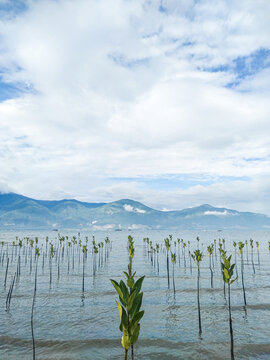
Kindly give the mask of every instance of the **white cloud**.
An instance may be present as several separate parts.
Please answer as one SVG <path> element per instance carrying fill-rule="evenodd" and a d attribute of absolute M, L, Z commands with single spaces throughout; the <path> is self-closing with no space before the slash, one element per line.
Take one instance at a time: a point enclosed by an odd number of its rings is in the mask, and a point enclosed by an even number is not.
<path fill-rule="evenodd" d="M 125 211 L 130 212 L 132 212 L 143 213 L 141 214 L 146 213 L 146 211 L 142 209 L 136 208 L 135 208 L 132 206 L 128 204 L 124 204 L 123 207 Z"/>
<path fill-rule="evenodd" d="M 143 214 L 147 212 L 146 211 L 142 209 L 136 208 L 135 207 L 135 211 L 138 213 L 139 213 Z"/>
<path fill-rule="evenodd" d="M 237 213 L 230 212 L 226 210 L 222 211 L 206 211 L 205 210 L 204 215 L 208 215 L 221 216 L 235 215 Z"/>
<path fill-rule="evenodd" d="M 15 17 L 5 18 L 0 22 L 0 67 L 4 81 L 29 85 L 36 91 L 0 103 L 0 158 L 1 164 L 0 187 L 38 198 L 55 198 L 72 197 L 92 201 L 108 201 L 123 198 L 133 198 L 159 208 L 177 209 L 203 203 L 270 213 L 269 160 L 270 106 L 269 102 L 270 72 L 266 69 L 243 79 L 237 89 L 224 88 L 226 84 L 235 80 L 233 71 L 206 72 L 201 69 L 231 64 L 236 57 L 247 56 L 261 48 L 270 48 L 270 4 L 268 0 L 257 2 L 242 0 L 228 4 L 223 1 L 163 1 L 164 13 L 158 11 L 158 2 L 116 0 L 112 9 L 105 0 L 96 2 L 67 0 L 49 1 L 28 1 L 29 9 Z M 137 182 L 116 183 L 110 179 L 116 177 L 160 176 L 167 174 L 209 174 L 213 176 L 248 177 L 246 181 L 234 181 L 167 191 L 145 189 Z M 263 161 L 246 161 L 251 158 L 261 158 Z M 144 212 L 139 208 L 126 211 Z"/>
<path fill-rule="evenodd" d="M 130 212 L 134 212 L 134 207 L 128 204 L 124 204 L 123 207 L 125 211 Z"/>

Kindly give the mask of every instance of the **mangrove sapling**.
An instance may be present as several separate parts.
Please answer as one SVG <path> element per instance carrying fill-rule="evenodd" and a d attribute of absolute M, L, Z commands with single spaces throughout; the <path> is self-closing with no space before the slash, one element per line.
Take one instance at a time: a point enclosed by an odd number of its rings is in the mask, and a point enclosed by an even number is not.
<path fill-rule="evenodd" d="M 199 330 L 199 336 L 201 336 L 202 332 L 201 320 L 200 307 L 200 299 L 199 295 L 200 283 L 200 263 L 202 259 L 203 256 L 200 250 L 198 249 L 194 251 L 194 252 L 192 255 L 193 260 L 196 262 L 197 268 L 197 300 L 198 312 Z"/>
<path fill-rule="evenodd" d="M 254 244 L 253 246 L 253 241 L 254 240 L 250 239 L 251 253 L 251 257 L 252 265 L 254 274 L 255 276 L 255 270 L 253 256 L 253 250 Z"/>
<path fill-rule="evenodd" d="M 259 249 L 259 243 L 260 242 L 256 241 L 257 255 L 258 263 L 260 269 L 260 264 Z"/>
<path fill-rule="evenodd" d="M 230 287 L 236 279 L 232 279 L 233 274 L 233 270 L 235 266 L 235 264 L 231 264 L 231 255 L 227 258 L 225 251 L 222 256 L 222 262 L 223 276 L 224 284 L 225 282 L 228 286 L 228 292 L 229 312 L 229 318 L 230 338 L 230 339 L 231 360 L 234 360 L 234 347 L 233 332 L 232 323 L 231 308 Z"/>
<path fill-rule="evenodd" d="M 8 271 L 9 263 L 9 256 L 7 259 L 6 271 L 5 274 L 4 286 L 6 289 L 6 283 Z"/>
<path fill-rule="evenodd" d="M 50 275 L 50 286 L 51 288 L 52 278 L 52 260 L 54 256 L 54 248 L 52 243 L 50 243 L 50 257 L 49 261 Z"/>
<path fill-rule="evenodd" d="M 249 261 L 248 252 L 248 242 L 249 241 L 245 240 L 246 248 L 246 257 L 247 265 Z"/>
<path fill-rule="evenodd" d="M 82 248 L 83 254 L 83 273 L 82 288 L 82 292 L 84 295 L 84 281 L 85 269 L 85 265 L 87 250 L 87 246 L 85 245 L 84 244 Z"/>
<path fill-rule="evenodd" d="M 35 347 L 34 330 L 33 322 L 34 308 L 35 300 L 36 296 L 37 282 L 37 277 L 38 263 L 38 259 L 40 255 L 39 249 L 40 248 L 36 247 L 35 252 L 35 254 L 37 258 L 36 264 L 35 277 L 34 290 L 32 306 L 31 317 L 31 330 L 32 336 L 33 354 L 33 360 L 35 360 Z"/>
<path fill-rule="evenodd" d="M 139 336 L 140 328 L 140 321 L 144 315 L 144 311 L 140 310 L 142 302 L 143 294 L 141 291 L 142 284 L 145 276 L 140 277 L 135 283 L 134 280 L 135 273 L 136 272 L 132 273 L 132 259 L 134 255 L 134 251 L 133 242 L 131 242 L 129 249 L 129 255 L 130 261 L 128 265 L 128 272 L 124 272 L 126 279 L 126 284 L 122 279 L 119 283 L 114 280 L 110 280 L 119 296 L 120 302 L 116 301 L 119 313 L 120 321 L 120 331 L 123 333 L 121 343 L 124 349 L 125 353 L 124 359 L 127 360 L 128 351 L 130 347 L 134 345 L 137 341 Z M 134 359 L 134 354 L 132 351 L 132 360 Z"/>
<path fill-rule="evenodd" d="M 16 275 L 16 271 L 13 277 L 9 290 L 6 301 L 6 310 L 7 312 L 10 308 L 10 305 L 13 289 L 15 281 Z"/>
<path fill-rule="evenodd" d="M 243 253 L 244 243 L 242 242 L 238 242 L 238 246 L 241 257 L 241 271 L 242 287 L 243 291 L 244 305 L 245 313 L 246 311 L 246 304 L 247 306 L 246 298 L 244 282 L 244 270 Z"/>
<path fill-rule="evenodd" d="M 214 245 L 212 244 L 208 246 L 207 249 L 209 256 L 209 267 L 211 274 L 211 288 L 213 288 L 213 273 L 211 261 L 212 256 L 214 249 Z"/>
<path fill-rule="evenodd" d="M 222 261 L 222 254 L 223 256 L 226 252 L 223 250 L 221 242 L 219 242 L 219 246 L 220 260 L 221 274 L 223 278 L 222 262 L 221 259 Z M 223 288 L 224 298 L 226 302 L 226 289 L 224 281 L 223 284 Z"/>
<path fill-rule="evenodd" d="M 45 259 L 45 254 L 43 250 L 43 254 L 42 265 L 42 272 L 44 269 L 44 264 L 45 260 L 44 257 Z"/>
<path fill-rule="evenodd" d="M 192 274 L 192 266 L 191 257 L 191 253 L 189 249 L 189 258 L 190 270 L 191 276 Z"/>
<path fill-rule="evenodd" d="M 237 262 L 236 250 L 237 244 L 234 240 L 233 242 L 235 257 L 235 262 L 236 276 L 238 279 L 238 275 Z"/>
<path fill-rule="evenodd" d="M 174 296 L 175 298 L 175 286 L 174 271 L 174 267 L 176 260 L 176 254 L 174 253 L 171 254 L 171 259 L 173 267 L 173 284 Z"/>
<path fill-rule="evenodd" d="M 164 239 L 167 255 L 167 272 L 168 286 L 168 290 L 170 287 L 169 272 L 169 254 L 170 246 L 170 242 L 169 238 L 168 238 Z"/>
<path fill-rule="evenodd" d="M 156 244 L 156 248 L 157 258 L 157 271 L 159 275 L 159 244 Z"/>
<path fill-rule="evenodd" d="M 93 250 L 94 251 L 93 256 L 93 282 L 95 277 L 96 271 L 96 254 L 98 254 L 98 246 L 97 248 L 95 244 Z"/>
<path fill-rule="evenodd" d="M 177 239 L 178 245 L 178 264 L 180 268 L 180 239 L 179 238 Z"/>
<path fill-rule="evenodd" d="M 214 244 L 215 258 L 215 259 L 217 263 L 217 257 L 216 244 L 216 239 L 214 239 Z"/>
<path fill-rule="evenodd" d="M 21 253 L 21 249 L 23 244 L 22 240 L 19 240 L 19 249 L 18 264 L 18 276 L 20 276 L 21 272 L 21 263 L 20 259 Z"/>
<path fill-rule="evenodd" d="M 186 244 L 187 243 L 183 242 L 183 251 L 184 259 L 184 263 L 185 273 L 186 271 L 186 263 L 185 252 Z"/>

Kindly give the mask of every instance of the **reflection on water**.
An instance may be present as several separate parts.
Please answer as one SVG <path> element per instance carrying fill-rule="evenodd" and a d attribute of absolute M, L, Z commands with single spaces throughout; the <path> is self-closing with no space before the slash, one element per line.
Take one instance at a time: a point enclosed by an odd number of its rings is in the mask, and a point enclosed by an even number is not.
<path fill-rule="evenodd" d="M 175 268 L 175 278 L 176 294 L 167 288 L 166 255 L 161 247 L 159 257 L 159 270 L 156 260 L 151 261 L 143 242 L 143 237 L 148 237 L 155 243 L 162 243 L 168 232 L 161 231 L 141 232 L 133 232 L 135 244 L 134 268 L 137 272 L 137 276 L 146 275 L 143 287 L 144 294 L 143 305 L 145 315 L 141 323 L 141 334 L 135 349 L 135 359 L 230 359 L 228 312 L 227 303 L 224 295 L 218 255 L 214 260 L 214 289 L 211 288 L 209 258 L 205 252 L 208 244 L 221 235 L 217 232 L 192 233 L 187 231 L 180 234 L 172 234 L 175 240 L 178 236 L 191 243 L 191 251 L 197 246 L 196 236 L 200 236 L 205 256 L 202 263 L 200 293 L 202 325 L 202 340 L 198 335 L 198 327 L 196 289 L 196 269 L 193 263 L 191 269 L 188 252 L 176 251 L 178 257 Z M 128 263 L 127 238 L 129 233 L 123 232 L 99 232 L 95 234 L 96 242 L 103 241 L 108 234 L 112 242 L 112 250 L 107 261 L 101 260 L 94 279 L 93 274 L 93 258 L 90 249 L 85 264 L 84 292 L 82 294 L 82 279 L 83 267 L 82 254 L 70 251 L 65 253 L 59 262 L 53 257 L 52 262 L 52 284 L 49 283 L 50 275 L 49 256 L 41 256 L 39 260 L 37 290 L 34 319 L 37 359 L 86 359 L 90 360 L 107 359 L 121 359 L 123 355 L 120 339 L 119 322 L 117 310 L 115 303 L 116 296 L 109 279 L 113 278 L 119 280 Z M 236 359 L 270 359 L 270 351 L 269 327 L 270 321 L 270 255 L 268 249 L 269 232 L 222 232 L 222 237 L 226 237 L 226 250 L 234 255 L 233 241 L 243 241 L 251 237 L 260 242 L 260 266 L 258 265 L 256 249 L 254 249 L 255 275 L 251 261 L 251 253 L 244 252 L 245 263 L 244 272 L 248 307 L 246 316 L 243 307 L 243 297 L 240 279 L 233 284 L 231 296 Z M 0 283 L 0 359 L 16 360 L 21 359 L 31 359 L 32 353 L 31 326 L 30 321 L 34 284 L 35 260 L 29 249 L 9 246 L 9 263 L 6 288 L 4 284 L 7 264 L 6 245 L 0 246 Z M 49 234 L 49 241 L 58 243 L 57 232 L 2 232 L 0 234 L 0 241 L 12 243 L 17 235 L 20 239 L 26 236 L 37 237 L 43 245 L 41 252 L 46 251 L 45 237 Z M 13 274 L 17 269 L 20 254 L 21 275 L 15 282 L 9 311 L 5 311 L 6 300 Z M 81 231 L 82 244 L 86 235 L 91 239 L 92 234 Z M 78 233 L 74 231 L 63 234 L 71 238 Z M 240 260 L 238 256 L 238 271 L 240 276 Z"/>

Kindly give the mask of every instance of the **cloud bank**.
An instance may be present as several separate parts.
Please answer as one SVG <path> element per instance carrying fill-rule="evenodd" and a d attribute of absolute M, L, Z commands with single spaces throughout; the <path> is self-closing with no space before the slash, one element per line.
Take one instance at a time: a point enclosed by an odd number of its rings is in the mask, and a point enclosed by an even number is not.
<path fill-rule="evenodd" d="M 113 8 L 109 8 L 107 1 L 90 2 L 85 0 L 32 1 L 18 2 L 1 0 L 0 5 L 0 139 L 0 187 L 37 198 L 48 199 L 74 198 L 90 201 L 112 201 L 121 198 L 133 198 L 160 209 L 178 209 L 203 203 L 270 214 L 270 187 L 269 183 L 270 161 L 270 101 L 270 4 L 268 0 L 256 2 L 243 0 L 232 2 L 206 0 L 202 1 L 133 1 L 115 0 Z M 171 174 L 177 179 L 184 175 L 185 181 L 172 181 Z M 196 178 L 196 184 L 189 180 Z"/>

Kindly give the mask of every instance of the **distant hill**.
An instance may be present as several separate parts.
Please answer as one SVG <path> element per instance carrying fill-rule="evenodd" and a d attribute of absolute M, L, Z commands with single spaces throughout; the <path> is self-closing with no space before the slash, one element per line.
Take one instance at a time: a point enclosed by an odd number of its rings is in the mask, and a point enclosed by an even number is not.
<path fill-rule="evenodd" d="M 225 229 L 270 229 L 270 218 L 266 215 L 248 212 L 241 212 L 234 210 L 223 208 L 219 208 L 206 204 L 196 207 L 175 211 L 169 211 L 167 212 L 156 210 L 146 206 L 139 202 L 128 199 L 124 199 L 109 203 L 92 203 L 82 202 L 72 199 L 53 201 L 37 200 L 13 193 L 0 194 L 0 228 L 11 229 L 36 228 L 56 229 L 71 228 L 87 228 L 95 230 L 138 229 Z"/>

